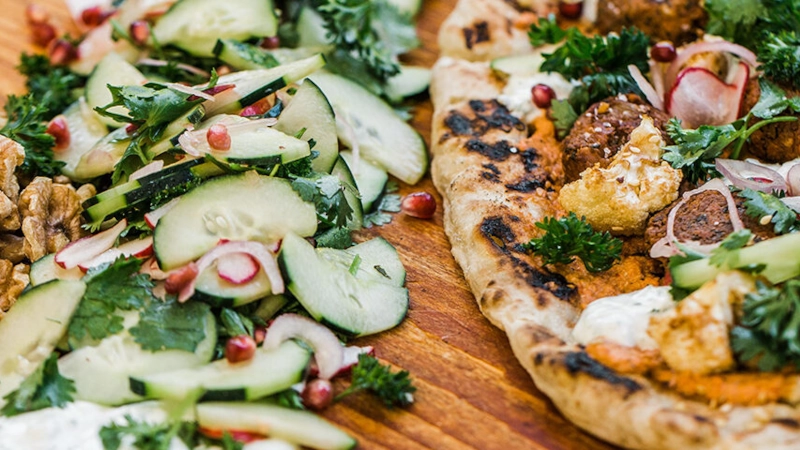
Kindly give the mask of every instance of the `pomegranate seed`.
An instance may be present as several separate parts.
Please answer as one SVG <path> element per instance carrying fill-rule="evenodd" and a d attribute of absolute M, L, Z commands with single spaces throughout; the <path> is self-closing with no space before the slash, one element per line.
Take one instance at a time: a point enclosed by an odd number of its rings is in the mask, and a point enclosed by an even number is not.
<path fill-rule="evenodd" d="M 280 45 L 280 38 L 277 36 L 269 36 L 271 37 L 266 37 L 262 40 L 261 45 L 262 48 L 269 49 L 277 49 Z"/>
<path fill-rule="evenodd" d="M 256 343 L 254 339 L 248 335 L 240 335 L 229 338 L 225 347 L 225 358 L 231 363 L 236 363 L 250 360 L 254 356 L 256 349 Z"/>
<path fill-rule="evenodd" d="M 402 201 L 401 206 L 403 212 L 410 216 L 423 219 L 428 219 L 432 217 L 436 210 L 436 201 L 432 195 L 426 192 L 418 192 L 407 195 Z"/>
<path fill-rule="evenodd" d="M 81 16 L 81 21 L 87 26 L 93 28 L 98 26 L 102 24 L 109 17 L 114 13 L 112 12 L 104 11 L 102 7 L 98 6 L 94 6 L 86 9 L 82 11 Z"/>
<path fill-rule="evenodd" d="M 226 126 L 223 124 L 214 124 L 208 130 L 206 135 L 210 147 L 215 150 L 222 151 L 226 151 L 230 149 L 231 145 L 231 138 Z"/>
<path fill-rule="evenodd" d="M 315 410 L 321 410 L 326 408 L 332 403 L 333 397 L 333 388 L 331 382 L 328 380 L 316 378 L 308 383 L 302 393 L 303 404 L 308 407 Z"/>
<path fill-rule="evenodd" d="M 675 46 L 669 41 L 662 41 L 655 44 L 651 47 L 651 56 L 653 60 L 664 63 L 673 61 L 677 57 Z"/>
<path fill-rule="evenodd" d="M 148 22 L 143 20 L 138 20 L 131 23 L 129 28 L 129 32 L 132 39 L 136 44 L 141 45 L 145 45 L 150 37 L 150 26 Z"/>
<path fill-rule="evenodd" d="M 262 327 L 257 327 L 254 331 L 254 339 L 257 345 L 258 344 L 262 344 L 265 339 L 267 331 L 266 328 Z"/>
<path fill-rule="evenodd" d="M 246 431 L 214 429 L 200 426 L 197 431 L 210 438 L 219 440 L 223 439 L 225 434 L 228 434 L 233 440 L 244 443 L 249 443 L 258 440 L 265 439 L 266 435 Z"/>
<path fill-rule="evenodd" d="M 30 27 L 32 35 L 32 39 L 35 44 L 42 47 L 47 47 L 56 37 L 56 31 L 54 26 L 48 23 L 44 22 L 42 23 L 34 23 L 30 24 Z"/>
<path fill-rule="evenodd" d="M 42 6 L 35 4 L 29 4 L 26 8 L 25 15 L 26 13 L 26 18 L 29 24 L 41 24 L 48 23 L 50 18 L 49 14 Z"/>
<path fill-rule="evenodd" d="M 167 293 L 174 294 L 178 293 L 189 283 L 195 278 L 197 277 L 198 273 L 197 267 L 193 262 L 183 267 L 170 272 L 165 281 L 165 289 Z"/>
<path fill-rule="evenodd" d="M 554 90 L 549 86 L 545 84 L 538 84 L 533 87 L 531 91 L 532 99 L 533 103 L 539 108 L 549 108 L 551 105 L 553 100 L 556 99 L 556 94 Z"/>
<path fill-rule="evenodd" d="M 50 42 L 48 49 L 48 54 L 51 64 L 56 65 L 66 65 L 77 57 L 77 51 L 74 45 L 65 39 L 56 39 Z"/>
<path fill-rule="evenodd" d="M 263 114 L 268 111 L 271 107 L 271 105 L 268 98 L 263 98 L 255 103 L 246 107 L 240 112 L 240 116 L 245 117 L 257 116 Z"/>
<path fill-rule="evenodd" d="M 64 150 L 69 146 L 71 138 L 69 129 L 65 118 L 63 115 L 59 115 L 51 120 L 46 129 L 46 133 L 54 137 L 55 141 L 54 150 Z"/>
<path fill-rule="evenodd" d="M 126 125 L 125 132 L 130 135 L 131 134 L 138 130 L 139 126 L 139 125 L 132 123 L 130 123 Z"/>
<path fill-rule="evenodd" d="M 568 19 L 572 19 L 574 20 L 580 18 L 582 14 L 583 5 L 583 1 L 560 1 L 559 4 L 559 11 L 562 16 Z"/>

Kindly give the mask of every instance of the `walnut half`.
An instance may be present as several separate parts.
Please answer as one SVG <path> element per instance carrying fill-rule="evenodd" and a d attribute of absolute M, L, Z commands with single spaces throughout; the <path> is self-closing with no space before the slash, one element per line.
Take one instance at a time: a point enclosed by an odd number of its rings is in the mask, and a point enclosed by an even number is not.
<path fill-rule="evenodd" d="M 17 205 L 20 187 L 15 172 L 16 168 L 24 162 L 25 154 L 23 147 L 19 144 L 12 140 L 0 135 L 0 231 L 14 231 L 20 229 L 20 219 Z"/>
<path fill-rule="evenodd" d="M 6 312 L 13 305 L 20 294 L 29 283 L 29 267 L 24 264 L 19 264 L 15 265 L 9 261 L 4 259 L 0 259 L 0 320 Z"/>
<path fill-rule="evenodd" d="M 81 198 L 74 188 L 69 185 L 53 183 L 51 179 L 44 177 L 36 177 L 23 191 L 20 196 L 19 207 L 22 218 L 22 230 L 24 237 L 23 250 L 30 261 L 35 261 L 49 253 L 56 252 L 72 241 L 81 237 L 80 219 L 81 207 Z"/>

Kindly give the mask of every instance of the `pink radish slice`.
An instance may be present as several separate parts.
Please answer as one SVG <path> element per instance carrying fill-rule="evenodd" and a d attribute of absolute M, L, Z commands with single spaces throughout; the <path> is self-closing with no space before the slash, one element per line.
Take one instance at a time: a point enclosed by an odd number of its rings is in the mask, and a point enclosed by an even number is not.
<path fill-rule="evenodd" d="M 147 238 L 130 241 L 123 244 L 118 247 L 109 249 L 89 261 L 80 263 L 78 267 L 85 272 L 92 268 L 100 266 L 102 264 L 113 262 L 120 257 L 132 257 L 142 258 L 151 256 L 153 253 L 153 237 L 147 237 Z"/>
<path fill-rule="evenodd" d="M 162 217 L 178 203 L 179 198 L 175 198 L 153 211 L 144 215 L 144 219 L 147 224 L 151 229 L 155 229 L 156 226 L 161 217 Z"/>
<path fill-rule="evenodd" d="M 266 350 L 276 349 L 284 341 L 295 338 L 301 340 L 314 349 L 314 356 L 319 372 L 319 377 L 328 380 L 341 370 L 344 360 L 344 352 L 343 347 L 334 333 L 324 326 L 313 320 L 296 314 L 283 314 L 274 320 L 267 330 L 267 334 L 262 348 Z"/>
<path fill-rule="evenodd" d="M 723 40 L 724 41 L 701 42 L 696 42 L 687 46 L 683 49 L 679 49 L 677 57 L 672 61 L 667 70 L 666 77 L 667 87 L 670 87 L 677 79 L 683 65 L 693 56 L 701 53 L 710 52 L 725 52 L 730 53 L 738 57 L 752 68 L 755 68 L 757 64 L 757 57 L 752 51 L 742 46 Z"/>
<path fill-rule="evenodd" d="M 94 258 L 113 247 L 120 234 L 124 231 L 127 226 L 127 220 L 123 219 L 111 228 L 91 236 L 85 237 L 69 244 L 61 250 L 57 252 L 54 259 L 57 264 L 63 268 L 68 269 L 76 267 L 81 263 L 86 262 Z"/>
<path fill-rule="evenodd" d="M 270 282 L 272 293 L 277 294 L 283 293 L 285 288 L 284 282 L 273 253 L 271 253 L 266 245 L 259 242 L 249 241 L 231 241 L 221 243 L 198 260 L 196 264 L 197 268 L 197 274 L 201 273 L 220 257 L 227 254 L 236 253 L 246 253 L 254 258 L 265 272 Z M 192 296 L 195 289 L 196 277 L 180 291 L 178 298 L 179 302 L 184 302 Z"/>
<path fill-rule="evenodd" d="M 260 267 L 257 262 L 249 254 L 243 253 L 232 253 L 221 256 L 217 261 L 217 272 L 220 278 L 233 284 L 243 284 L 249 282 L 258 274 Z"/>
<path fill-rule="evenodd" d="M 129 176 L 129 180 L 135 180 L 143 177 L 150 174 L 155 173 L 161 170 L 164 166 L 164 160 L 155 160 L 134 172 Z"/>
<path fill-rule="evenodd" d="M 703 68 L 688 68 L 681 72 L 666 99 L 666 111 L 682 121 L 685 128 L 696 128 L 702 125 L 723 125 L 735 121 L 738 117 L 744 93 L 744 88 L 749 76 L 749 70 L 747 64 L 740 63 L 732 84 L 726 84 L 711 72 Z"/>

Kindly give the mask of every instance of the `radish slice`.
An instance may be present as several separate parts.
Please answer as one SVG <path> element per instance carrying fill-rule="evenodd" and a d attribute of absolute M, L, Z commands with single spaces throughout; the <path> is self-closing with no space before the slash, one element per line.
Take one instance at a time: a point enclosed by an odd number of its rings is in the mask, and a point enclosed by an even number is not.
<path fill-rule="evenodd" d="M 796 196 L 800 195 L 800 164 L 796 164 L 788 170 L 786 175 L 786 179 L 788 191 L 791 196 Z"/>
<path fill-rule="evenodd" d="M 296 314 L 283 314 L 274 320 L 268 329 L 263 346 L 265 350 L 275 349 L 284 341 L 294 338 L 301 340 L 313 348 L 314 356 L 319 372 L 319 378 L 330 380 L 342 367 L 344 360 L 344 352 L 343 347 L 334 333 L 324 326 L 313 320 Z"/>
<path fill-rule="evenodd" d="M 365 354 L 373 356 L 375 355 L 374 347 L 370 346 L 361 347 L 355 346 L 348 346 L 343 349 L 344 352 L 342 365 L 336 375 L 348 370 L 357 364 L 359 359 L 360 355 Z"/>
<path fill-rule="evenodd" d="M 208 143 L 207 135 L 208 129 L 201 129 L 184 132 L 179 138 L 179 142 L 182 149 L 187 153 L 193 156 L 200 156 L 210 152 L 211 147 Z M 217 122 L 226 126 L 231 135 L 273 126 L 277 123 L 277 119 L 273 118 L 263 118 L 265 119 L 250 120 L 246 122 L 233 122 L 227 123 L 223 121 Z"/>
<path fill-rule="evenodd" d="M 243 284 L 249 282 L 258 274 L 260 267 L 256 260 L 247 253 L 231 253 L 219 257 L 217 261 L 217 272 L 220 278 L 233 284 Z"/>
<path fill-rule="evenodd" d="M 276 262 L 274 254 L 270 252 L 267 246 L 259 242 L 251 241 L 230 241 L 222 243 L 211 250 L 198 260 L 196 264 L 197 268 L 196 274 L 200 274 L 221 256 L 233 253 L 245 253 L 252 257 L 258 262 L 270 281 L 271 289 L 273 294 L 280 294 L 284 292 L 285 287 L 282 276 Z M 192 296 L 195 290 L 196 276 L 180 290 L 178 298 L 179 302 L 184 302 Z"/>
<path fill-rule="evenodd" d="M 696 54 L 708 52 L 727 52 L 737 56 L 752 68 L 757 67 L 757 59 L 755 54 L 745 47 L 723 40 L 724 41 L 702 42 L 697 42 L 679 50 L 677 57 L 672 62 L 667 70 L 666 78 L 667 86 L 671 86 L 679 76 L 679 73 L 686 62 Z"/>
<path fill-rule="evenodd" d="M 82 238 L 69 244 L 57 253 L 54 258 L 55 262 L 63 268 L 68 269 L 76 267 L 81 263 L 86 262 L 94 258 L 113 247 L 120 234 L 126 229 L 128 224 L 126 219 L 123 219 L 112 227 L 94 235 Z"/>
<path fill-rule="evenodd" d="M 164 160 L 155 160 L 134 172 L 129 176 L 129 181 L 138 179 L 143 177 L 147 175 L 155 173 L 161 170 L 164 166 Z"/>
<path fill-rule="evenodd" d="M 777 172 L 765 166 L 744 161 L 728 159 L 717 158 L 715 162 L 715 167 L 735 186 L 739 188 L 747 188 L 768 193 L 786 191 L 787 187 L 784 178 Z"/>
<path fill-rule="evenodd" d="M 174 207 L 176 206 L 180 198 L 175 198 L 153 211 L 144 215 L 144 219 L 147 224 L 151 229 L 155 229 L 156 226 L 161 217 L 162 217 Z"/>
<path fill-rule="evenodd" d="M 629 72 L 646 98 L 656 109 L 663 110 L 664 108 L 662 97 L 659 96 L 656 90 L 645 77 L 637 66 L 631 64 L 627 66 Z"/>
<path fill-rule="evenodd" d="M 682 71 L 667 97 L 665 106 L 667 111 L 682 121 L 685 128 L 696 128 L 702 125 L 723 125 L 735 121 L 739 115 L 740 108 L 743 98 L 744 90 L 749 74 L 748 65 L 739 62 L 739 67 L 732 84 L 726 84 L 715 75 L 707 69 L 691 67 Z"/>
<path fill-rule="evenodd" d="M 78 265 L 82 271 L 87 272 L 89 269 L 94 268 L 106 263 L 110 263 L 121 257 L 127 258 L 132 256 L 139 258 L 150 257 L 153 253 L 153 237 L 147 237 L 147 238 L 130 241 L 123 244 L 118 247 L 109 249 L 87 262 L 83 262 Z"/>

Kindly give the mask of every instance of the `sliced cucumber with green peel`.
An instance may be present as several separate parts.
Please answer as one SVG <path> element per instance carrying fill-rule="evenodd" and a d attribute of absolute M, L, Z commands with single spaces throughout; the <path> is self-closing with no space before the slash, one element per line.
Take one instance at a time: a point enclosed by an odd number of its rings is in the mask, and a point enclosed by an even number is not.
<path fill-rule="evenodd" d="M 388 79 L 385 91 L 387 96 L 393 101 L 400 101 L 404 98 L 413 96 L 421 93 L 428 89 L 431 79 L 431 70 L 425 67 L 413 66 L 400 66 L 400 72 L 396 75 Z"/>
<path fill-rule="evenodd" d="M 70 321 L 86 289 L 86 285 L 82 281 L 53 280 L 30 289 L 20 295 L 13 308 L 8 311 L 0 323 L 0 399 L 0 406 L 5 403 L 3 397 L 18 388 L 21 382 L 37 368 L 51 353 L 66 331 Z"/>
<path fill-rule="evenodd" d="M 76 168 L 82 156 L 88 152 L 103 138 L 109 133 L 105 123 L 99 119 L 99 115 L 90 108 L 83 97 L 66 109 L 62 114 L 66 122 L 70 135 L 69 145 L 64 149 L 53 151 L 54 159 L 66 163 L 60 170 L 63 174 L 73 179 L 81 179 L 76 174 Z"/>
<path fill-rule="evenodd" d="M 497 58 L 491 61 L 490 66 L 492 69 L 508 76 L 512 75 L 521 76 L 531 76 L 540 73 L 540 68 L 544 60 L 541 50 L 533 53 L 508 56 Z"/>
<path fill-rule="evenodd" d="M 237 70 L 249 70 L 271 68 L 280 65 L 278 61 L 269 51 L 256 46 L 232 39 L 221 39 L 217 41 L 213 52 L 215 56 L 228 65 Z"/>
<path fill-rule="evenodd" d="M 207 0 L 179 0 L 158 21 L 152 31 L 157 40 L 163 44 L 173 44 L 197 56 L 213 56 L 213 49 L 218 39 L 230 39 L 245 40 L 255 37 L 265 37 L 277 35 L 277 20 L 271 0 L 243 0 L 231 1 Z"/>
<path fill-rule="evenodd" d="M 337 124 L 339 128 L 339 138 L 347 146 L 352 149 L 351 134 L 358 143 L 362 157 L 371 161 L 386 169 L 391 174 L 409 184 L 414 184 L 421 179 L 427 168 L 428 156 L 425 144 L 420 135 L 397 115 L 390 106 L 361 86 L 345 78 L 325 72 L 318 72 L 310 77 L 322 90 L 337 112 Z"/>
<path fill-rule="evenodd" d="M 385 170 L 368 161 L 363 159 L 359 159 L 357 167 L 354 167 L 353 154 L 349 151 L 343 151 L 339 154 L 346 162 L 350 168 L 361 196 L 361 201 L 362 207 L 365 213 L 371 210 L 374 203 L 383 193 L 388 181 L 388 175 Z"/>
<path fill-rule="evenodd" d="M 143 399 L 129 390 L 129 378 L 203 366 L 212 359 L 217 339 L 216 320 L 209 311 L 205 319 L 205 337 L 197 346 L 194 352 L 174 349 L 154 352 L 143 349 L 127 331 L 104 338 L 95 346 L 84 346 L 60 358 L 58 363 L 60 374 L 74 381 L 76 390 L 75 398 L 105 405 L 118 405 Z"/>
<path fill-rule="evenodd" d="M 338 142 L 336 124 L 333 109 L 324 94 L 312 80 L 306 80 L 299 88 L 289 104 L 280 115 L 275 128 L 289 135 L 295 135 L 305 128 L 302 136 L 303 140 L 313 139 L 315 143 L 313 150 L 320 154 L 312 161 L 313 170 L 330 174 L 338 154 Z"/>
<path fill-rule="evenodd" d="M 169 124 L 162 133 L 162 138 L 152 146 L 146 150 L 146 154 L 150 160 L 176 147 L 178 137 L 188 129 L 199 123 L 205 116 L 205 108 L 201 105 L 197 105 L 182 116 Z"/>
<path fill-rule="evenodd" d="M 721 267 L 711 264 L 710 257 L 693 261 L 670 268 L 670 272 L 674 286 L 690 289 L 695 289 L 712 280 L 720 273 L 729 270 L 764 265 L 764 270 L 758 274 L 765 277 L 772 283 L 779 283 L 800 275 L 800 264 L 797 257 L 800 252 L 800 233 L 791 233 L 760 242 L 737 251 L 739 257 L 735 259 L 735 264 Z"/>
<path fill-rule="evenodd" d="M 357 262 L 354 254 L 332 249 L 314 249 L 305 239 L 289 233 L 283 240 L 278 259 L 279 264 L 288 279 L 287 287 L 315 319 L 349 334 L 360 336 L 376 333 L 393 327 L 400 323 L 405 316 L 408 308 L 408 291 L 380 274 L 375 265 L 383 266 L 389 262 Z"/>
<path fill-rule="evenodd" d="M 113 172 L 115 164 L 121 159 L 130 143 L 130 136 L 125 127 L 120 127 L 108 134 L 99 141 L 87 152 L 82 155 L 76 165 L 74 170 L 74 174 L 77 179 L 87 180 Z"/>
<path fill-rule="evenodd" d="M 300 80 L 320 69 L 325 65 L 325 57 L 321 54 L 316 54 L 310 57 L 269 69 L 265 69 L 236 72 L 219 77 L 217 85 L 233 85 L 233 88 L 215 95 L 213 101 L 209 100 L 203 103 L 207 117 L 225 113 L 235 113 L 244 108 L 285 87 L 290 84 Z M 205 86 L 197 86 L 198 89 Z"/>
<path fill-rule="evenodd" d="M 211 265 L 198 275 L 195 286 L 195 293 L 193 298 L 207 303 L 215 307 L 237 307 L 266 297 L 271 294 L 271 286 L 268 278 L 263 270 L 259 270 L 254 279 L 242 284 L 233 284 L 221 278 L 218 273 L 215 265 Z"/>
<path fill-rule="evenodd" d="M 107 85 L 118 86 L 138 86 L 143 84 L 148 80 L 142 73 L 118 54 L 111 52 L 106 55 L 95 68 L 87 80 L 85 93 L 87 103 L 92 109 L 108 105 L 112 100 L 112 95 Z M 112 127 L 118 127 L 122 124 L 108 117 L 98 115 L 99 120 Z M 115 106 L 109 112 L 125 116 L 129 115 L 127 109 L 122 106 Z"/>
<path fill-rule="evenodd" d="M 160 219 L 154 233 L 154 247 L 161 269 L 167 271 L 184 265 L 197 259 L 216 246 L 220 239 L 243 241 L 253 240 L 267 243 L 276 242 L 289 232 L 311 237 L 315 232 L 317 225 L 316 209 L 313 204 L 304 202 L 287 180 L 259 175 L 253 172 L 243 174 L 226 176 L 211 179 L 183 196 L 175 206 Z"/>
<path fill-rule="evenodd" d="M 199 392 L 205 392 L 200 399 L 205 401 L 234 400 L 255 400 L 282 391 L 303 380 L 311 355 L 310 351 L 292 341 L 286 341 L 279 347 L 270 351 L 258 349 L 251 360 L 239 363 L 229 363 L 226 359 L 218 360 L 200 367 L 167 372 L 155 375 L 130 378 L 130 388 L 134 393 L 149 398 L 182 399 Z"/>
<path fill-rule="evenodd" d="M 262 434 L 296 443 L 305 447 L 323 450 L 345 450 L 354 448 L 358 444 L 356 440 L 314 413 L 300 410 L 295 410 L 268 404 L 238 403 L 228 403 L 215 402 L 196 405 L 196 418 L 200 426 L 213 429 L 245 431 Z"/>
<path fill-rule="evenodd" d="M 289 298 L 283 294 L 274 294 L 276 295 L 271 295 L 261 300 L 258 307 L 253 314 L 266 322 L 270 320 L 289 302 Z"/>
<path fill-rule="evenodd" d="M 296 24 L 296 29 L 298 36 L 298 47 L 316 47 L 329 45 L 330 41 L 327 35 L 324 19 L 311 7 L 304 7 L 298 16 Z"/>
<path fill-rule="evenodd" d="M 323 258 L 343 268 L 350 270 L 356 255 L 360 258 L 357 269 L 356 278 L 377 281 L 399 287 L 404 285 L 406 277 L 406 271 L 395 248 L 382 237 L 377 237 L 343 250 L 324 248 L 319 248 L 315 251 Z"/>
<path fill-rule="evenodd" d="M 39 259 L 31 264 L 29 278 L 32 286 L 36 286 L 54 280 L 78 280 L 82 278 L 84 274 L 82 270 L 77 266 L 71 269 L 65 269 L 55 263 L 55 253 L 51 253 Z"/>
<path fill-rule="evenodd" d="M 347 226 L 352 230 L 359 230 L 363 225 L 363 218 L 364 214 L 361 202 L 360 197 L 357 193 L 356 181 L 350 169 L 344 159 L 338 157 L 332 169 L 332 175 L 336 175 L 342 182 L 346 183 L 344 194 L 346 200 L 353 211 L 352 218 L 349 219 Z"/>

